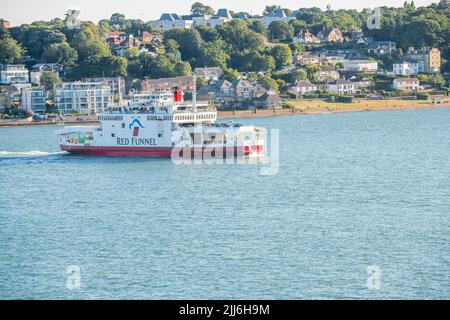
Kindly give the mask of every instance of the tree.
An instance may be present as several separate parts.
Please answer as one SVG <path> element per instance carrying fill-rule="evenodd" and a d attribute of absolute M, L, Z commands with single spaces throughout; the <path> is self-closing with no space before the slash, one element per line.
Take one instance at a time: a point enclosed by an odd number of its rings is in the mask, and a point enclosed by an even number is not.
<path fill-rule="evenodd" d="M 58 76 L 55 72 L 43 72 L 43 73 L 40 78 L 40 82 L 41 84 L 47 92 L 51 91 L 55 88 L 53 87 L 60 82 L 60 80 Z"/>
<path fill-rule="evenodd" d="M 78 55 L 76 50 L 70 47 L 69 43 L 61 43 L 57 44 L 53 44 L 46 48 L 43 54 L 43 61 L 50 63 L 56 63 L 60 64 L 63 68 L 70 68 L 75 65 L 78 58 Z"/>
<path fill-rule="evenodd" d="M 264 11 L 263 14 L 266 15 L 272 14 L 278 11 L 282 10 L 281 6 L 277 5 L 271 5 L 269 6 L 270 5 L 266 6 Z"/>
<path fill-rule="evenodd" d="M 221 26 L 217 27 L 218 31 L 222 38 L 229 47 L 228 52 L 231 55 L 237 54 L 247 50 L 248 51 L 261 51 L 264 46 L 264 37 L 249 28 L 249 23 L 241 19 L 235 19 L 230 22 Z"/>
<path fill-rule="evenodd" d="M 232 68 L 228 68 L 223 71 L 223 78 L 231 82 L 238 79 L 239 77 L 239 72 L 235 69 Z"/>
<path fill-rule="evenodd" d="M 211 67 L 219 67 L 223 69 L 227 68 L 227 63 L 230 57 L 225 50 L 225 44 L 222 40 L 218 40 L 210 43 L 205 43 L 202 47 L 201 51 L 202 51 L 201 59 L 197 63 L 198 67 L 206 66 Z"/>
<path fill-rule="evenodd" d="M 201 47 L 203 43 L 203 39 L 201 37 L 199 32 L 195 29 L 172 29 L 165 32 L 164 35 L 165 38 L 164 43 L 166 44 L 169 39 L 173 39 L 178 43 L 181 54 L 182 60 L 186 60 L 193 61 L 201 56 Z"/>
<path fill-rule="evenodd" d="M 3 40 L 0 40 L 0 64 L 11 64 L 17 61 L 21 58 L 24 51 L 21 46 L 17 43 L 17 41 L 11 38 L 7 38 Z"/>
<path fill-rule="evenodd" d="M 277 82 L 277 81 L 268 76 L 260 76 L 258 79 L 258 83 L 262 85 L 265 89 L 269 90 L 270 89 L 274 89 L 277 93 L 279 89 L 279 86 Z"/>
<path fill-rule="evenodd" d="M 254 21 L 253 21 L 250 27 L 250 29 L 264 36 L 267 36 L 267 30 L 262 22 L 258 20 Z"/>
<path fill-rule="evenodd" d="M 201 15 L 214 15 L 214 9 L 211 7 L 207 5 L 205 5 L 199 2 L 195 2 L 191 7 L 191 12 L 192 14 Z"/>
<path fill-rule="evenodd" d="M 187 76 L 192 75 L 192 70 L 190 64 L 187 62 L 178 61 L 175 65 L 172 72 L 172 76 L 176 77 L 177 76 Z"/>
<path fill-rule="evenodd" d="M 270 23 L 269 28 L 269 35 L 270 39 L 275 40 L 290 40 L 293 38 L 294 34 L 294 30 L 292 26 L 288 23 L 284 21 L 274 21 Z"/>
<path fill-rule="evenodd" d="M 285 65 L 290 65 L 291 63 L 292 58 L 292 54 L 291 50 L 288 45 L 281 44 L 281 45 L 274 46 L 271 50 L 271 55 L 274 59 L 276 67 L 280 68 Z"/>

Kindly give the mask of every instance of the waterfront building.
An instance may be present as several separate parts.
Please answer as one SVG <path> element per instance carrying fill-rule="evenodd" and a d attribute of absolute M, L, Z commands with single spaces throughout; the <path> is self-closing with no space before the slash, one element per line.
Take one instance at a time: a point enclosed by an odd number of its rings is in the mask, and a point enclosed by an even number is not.
<path fill-rule="evenodd" d="M 340 29 L 336 28 L 332 28 L 327 30 L 321 31 L 317 34 L 317 37 L 323 42 L 333 42 L 340 43 L 344 42 L 344 37 Z"/>
<path fill-rule="evenodd" d="M 396 61 L 393 65 L 393 73 L 396 75 L 406 76 L 415 75 L 419 73 L 419 64 L 416 60 L 408 59 L 402 59 L 398 61 Z"/>
<path fill-rule="evenodd" d="M 345 71 L 354 72 L 377 72 L 378 70 L 378 63 L 377 61 L 367 60 L 345 60 L 344 62 L 344 66 L 343 70 Z"/>
<path fill-rule="evenodd" d="M 420 83 L 418 79 L 416 78 L 400 78 L 398 79 L 394 79 L 393 84 L 393 88 L 397 90 L 412 91 L 418 91 L 420 88 Z"/>
<path fill-rule="evenodd" d="M 19 64 L 17 65 L 0 65 L 0 84 L 25 84 L 29 83 L 29 72 L 25 65 Z"/>
<path fill-rule="evenodd" d="M 318 75 L 319 81 L 323 82 L 327 81 L 331 81 L 336 80 L 340 78 L 340 74 L 339 73 L 334 66 L 328 65 L 322 65 L 318 67 L 321 69 L 320 70 Z"/>
<path fill-rule="evenodd" d="M 311 82 L 307 81 L 299 81 L 293 86 L 292 86 L 288 89 L 290 93 L 294 94 L 295 95 L 297 99 L 304 95 L 305 94 L 313 93 L 318 91 L 318 87 L 317 84 L 312 84 Z"/>
<path fill-rule="evenodd" d="M 55 104 L 61 113 L 97 114 L 105 111 L 109 108 L 113 107 L 113 93 L 111 87 L 101 82 L 73 82 L 71 83 L 63 83 L 55 87 L 54 94 Z"/>
<path fill-rule="evenodd" d="M 394 52 L 398 49 L 396 47 L 396 43 L 391 41 L 369 41 L 367 52 L 370 54 L 382 55 L 395 53 Z"/>
<path fill-rule="evenodd" d="M 404 57 L 408 59 L 417 61 L 419 65 L 419 73 L 429 73 L 427 74 L 440 73 L 441 71 L 441 53 L 439 49 L 435 48 L 428 47 L 424 47 L 421 49 L 415 49 L 414 47 L 410 47 L 406 53 Z"/>
<path fill-rule="evenodd" d="M 355 92 L 355 88 L 353 83 L 347 80 L 341 79 L 339 79 L 334 81 L 325 83 L 324 86 L 325 90 L 338 94 L 342 95 L 343 94 L 352 94 Z"/>
<path fill-rule="evenodd" d="M 46 91 L 42 88 L 25 88 L 20 92 L 22 93 L 21 100 L 21 105 L 22 109 L 32 113 L 42 114 L 46 113 Z"/>

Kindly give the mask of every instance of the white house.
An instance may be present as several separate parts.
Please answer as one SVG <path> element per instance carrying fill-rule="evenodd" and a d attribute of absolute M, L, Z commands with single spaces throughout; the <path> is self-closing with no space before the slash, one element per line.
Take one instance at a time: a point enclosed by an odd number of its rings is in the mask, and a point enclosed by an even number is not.
<path fill-rule="evenodd" d="M 113 106 L 113 94 L 111 86 L 106 85 L 101 82 L 74 82 L 70 83 L 64 83 L 56 86 L 54 95 L 55 103 L 61 113 L 67 113 L 94 114 L 100 113 L 105 111 L 109 108 Z"/>
<path fill-rule="evenodd" d="M 413 60 L 409 59 L 403 59 L 399 61 L 398 61 L 393 64 L 393 73 L 396 75 L 406 76 L 415 75 L 419 73 L 419 65 L 418 61 Z"/>
<path fill-rule="evenodd" d="M 261 21 L 265 28 L 268 28 L 272 22 L 277 21 L 283 21 L 288 22 L 292 20 L 295 20 L 296 18 L 294 14 L 290 15 L 291 16 L 286 15 L 286 12 L 282 9 L 269 13 L 261 17 L 250 18 L 249 20 L 252 21 Z"/>
<path fill-rule="evenodd" d="M 393 84 L 393 88 L 398 90 L 411 91 L 416 91 L 420 89 L 420 83 L 418 79 L 416 78 L 400 78 L 398 79 L 394 79 Z"/>
<path fill-rule="evenodd" d="M 25 65 L 1 65 L 0 68 L 0 84 L 25 84 L 29 83 L 29 72 Z"/>
<path fill-rule="evenodd" d="M 296 44 L 302 44 L 317 43 L 315 44 L 321 43 L 321 39 L 316 36 L 313 34 L 307 31 L 308 32 L 301 33 L 293 38 L 293 43 Z"/>
<path fill-rule="evenodd" d="M 296 95 L 296 98 L 300 98 L 302 95 L 315 92 L 318 91 L 318 86 L 307 81 L 299 81 L 294 85 L 289 88 L 289 92 Z"/>
<path fill-rule="evenodd" d="M 159 20 L 149 21 L 149 25 L 150 24 L 159 29 L 166 30 L 177 28 L 189 29 L 201 25 L 205 25 L 209 27 L 214 28 L 227 22 L 233 19 L 231 13 L 226 9 L 219 9 L 217 13 L 211 16 L 205 15 L 190 15 L 180 16 L 174 13 L 166 13 L 162 14 Z"/>
<path fill-rule="evenodd" d="M 55 73 L 58 78 L 59 78 L 59 72 L 60 72 L 62 68 L 60 64 L 54 63 L 40 63 L 32 66 L 30 73 L 30 81 L 31 83 L 36 85 L 40 85 L 40 79 L 43 73 L 46 72 L 50 72 Z"/>
<path fill-rule="evenodd" d="M 219 67 L 206 67 L 204 68 L 197 68 L 194 70 L 194 74 L 198 77 L 202 78 L 207 81 L 218 81 L 221 76 L 222 76 L 223 72 L 221 68 Z"/>
<path fill-rule="evenodd" d="M 343 69 L 344 71 L 359 72 L 377 72 L 378 70 L 378 63 L 377 61 L 367 60 L 345 60 L 343 64 L 344 64 L 344 68 Z"/>
<path fill-rule="evenodd" d="M 325 90 L 338 94 L 352 94 L 355 92 L 355 88 L 353 83 L 349 81 L 343 79 L 339 79 L 331 82 L 327 82 L 324 86 Z"/>
<path fill-rule="evenodd" d="M 320 70 L 318 75 L 319 81 L 331 81 L 336 80 L 340 78 L 340 74 L 339 73 L 334 66 L 326 65 L 321 65 L 323 66 L 319 66 Z"/>
<path fill-rule="evenodd" d="M 46 94 L 44 88 L 24 88 L 22 90 L 21 105 L 22 109 L 32 113 L 43 114 L 46 112 Z"/>

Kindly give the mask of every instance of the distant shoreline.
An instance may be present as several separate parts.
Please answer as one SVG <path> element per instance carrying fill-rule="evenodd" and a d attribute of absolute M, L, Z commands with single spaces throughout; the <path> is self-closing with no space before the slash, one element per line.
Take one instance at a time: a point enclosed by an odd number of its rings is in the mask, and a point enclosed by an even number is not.
<path fill-rule="evenodd" d="M 328 103 L 321 101 L 306 101 L 296 100 L 291 104 L 296 108 L 288 109 L 265 109 L 249 110 L 227 111 L 218 111 L 218 119 L 232 119 L 247 118 L 270 117 L 282 116 L 303 115 L 314 115 L 339 113 L 362 112 L 390 111 L 395 110 L 435 109 L 446 108 L 450 108 L 450 101 L 440 104 L 433 104 L 426 102 L 395 100 L 389 100 L 349 103 Z M 16 120 L 14 121 L 0 121 L 0 127 L 42 126 L 47 126 L 91 124 L 95 124 L 99 121 L 77 121 L 31 122 L 24 120 Z"/>

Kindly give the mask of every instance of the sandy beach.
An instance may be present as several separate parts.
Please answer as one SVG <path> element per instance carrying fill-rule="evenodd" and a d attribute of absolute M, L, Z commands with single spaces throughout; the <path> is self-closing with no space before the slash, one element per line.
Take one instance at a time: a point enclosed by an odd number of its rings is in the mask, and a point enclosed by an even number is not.
<path fill-rule="evenodd" d="M 291 100 L 287 102 L 295 108 L 289 109 L 267 110 L 250 110 L 219 112 L 218 114 L 218 118 L 237 118 L 262 117 L 296 115 L 323 114 L 350 112 L 363 112 L 412 109 L 425 109 L 446 108 L 450 108 L 450 99 L 448 98 L 442 100 L 442 104 L 433 104 L 431 100 L 427 101 L 409 100 L 357 100 L 352 103 L 331 103 L 319 100 Z"/>
<path fill-rule="evenodd" d="M 274 110 L 270 109 L 244 110 L 234 111 L 218 111 L 218 119 L 232 119 L 258 117 L 288 116 L 293 115 L 325 114 L 351 112 L 365 112 L 395 110 L 423 109 L 450 108 L 450 98 L 441 99 L 442 104 L 433 104 L 431 100 L 424 101 L 414 100 L 357 100 L 351 103 L 331 103 L 320 100 L 292 100 L 286 101 L 293 107 L 289 109 L 278 109 Z M 9 127 L 35 125 L 66 125 L 89 124 L 94 124 L 98 121 L 91 121 L 75 122 L 72 120 L 68 121 L 46 122 L 32 122 L 18 119 L 20 120 L 0 121 L 0 127 Z"/>

